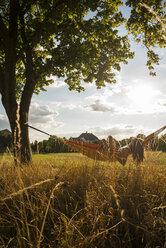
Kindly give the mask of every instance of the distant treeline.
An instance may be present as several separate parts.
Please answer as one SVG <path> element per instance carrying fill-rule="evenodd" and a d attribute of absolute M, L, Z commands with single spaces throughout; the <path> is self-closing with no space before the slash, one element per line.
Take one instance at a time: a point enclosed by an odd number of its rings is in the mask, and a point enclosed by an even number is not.
<path fill-rule="evenodd" d="M 166 152 L 166 134 L 165 134 L 158 137 L 157 137 L 144 148 L 147 150 L 158 151 Z M 129 137 L 131 138 L 127 138 L 120 141 L 116 141 L 116 145 L 119 146 L 124 146 L 130 143 L 133 137 Z M 142 134 L 138 134 L 137 137 L 138 138 L 144 139 L 146 136 Z"/>
<path fill-rule="evenodd" d="M 68 152 L 70 151 L 66 145 L 62 142 L 58 140 L 51 138 L 47 139 L 49 140 L 44 140 L 39 142 L 37 141 L 33 141 L 35 142 L 31 143 L 32 152 L 35 153 L 63 153 Z M 154 140 L 151 143 L 147 148 L 147 149 L 151 149 L 153 151 L 161 151 L 166 152 L 166 134 L 164 134 L 158 138 L 158 137 Z M 0 133 L 0 152 L 5 152 L 8 147 L 11 151 L 12 149 L 12 139 L 11 135 L 5 135 L 2 133 Z M 127 138 L 120 141 L 116 141 L 116 146 L 124 146 L 131 142 L 132 137 L 129 138 Z M 144 140 L 145 136 L 142 134 L 137 135 L 138 138 L 143 138 Z"/>
<path fill-rule="evenodd" d="M 35 153 L 59 153 L 68 152 L 70 151 L 66 145 L 62 142 L 58 140 L 52 139 L 54 138 L 49 138 L 48 140 L 44 140 L 40 142 L 38 142 L 36 141 L 31 144 L 32 151 Z M 161 151 L 166 152 L 166 134 L 164 134 L 158 138 L 158 137 L 149 144 L 146 148 L 147 150 L 150 149 L 153 151 Z M 130 143 L 133 137 L 128 138 L 118 141 L 116 141 L 116 146 L 124 146 Z M 144 139 L 146 135 L 140 134 L 136 136 L 138 137 L 136 138 L 140 138 Z"/>
<path fill-rule="evenodd" d="M 32 143 L 31 144 L 31 148 L 33 153 L 64 153 L 69 151 L 68 147 L 61 141 L 51 138 L 47 139 L 49 140 L 44 140 L 39 142 L 35 141 Z"/>
<path fill-rule="evenodd" d="M 12 137 L 9 133 L 9 135 L 3 134 L 5 133 L 0 132 L 0 152 L 5 152 L 7 148 L 11 150 L 12 150 L 13 145 L 12 142 Z"/>

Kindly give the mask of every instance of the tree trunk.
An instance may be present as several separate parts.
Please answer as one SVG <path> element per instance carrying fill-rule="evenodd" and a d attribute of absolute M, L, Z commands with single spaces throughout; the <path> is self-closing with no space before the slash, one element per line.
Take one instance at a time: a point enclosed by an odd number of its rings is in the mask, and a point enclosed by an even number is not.
<path fill-rule="evenodd" d="M 20 161 L 20 132 L 19 123 L 17 119 L 17 112 L 13 110 L 13 114 L 11 111 L 8 113 L 7 114 L 9 121 L 12 133 L 13 146 L 14 158 L 15 163 L 17 166 Z"/>
<path fill-rule="evenodd" d="M 32 156 L 30 143 L 29 136 L 28 127 L 29 126 L 25 125 L 28 121 L 28 111 L 25 111 L 19 107 L 19 106 L 16 102 L 16 105 L 12 107 L 8 104 L 5 104 L 5 101 L 2 101 L 7 114 L 10 125 L 10 127 L 12 132 L 13 144 L 14 160 L 16 165 L 18 165 L 23 163 L 27 163 L 31 161 L 32 160 Z"/>
<path fill-rule="evenodd" d="M 32 155 L 31 148 L 30 144 L 29 135 L 28 125 L 26 125 L 28 122 L 28 112 L 23 111 L 22 112 L 20 108 L 20 124 L 21 134 L 20 139 L 21 137 L 20 141 L 21 145 L 21 163 L 27 163 L 31 161 L 32 161 Z"/>
<path fill-rule="evenodd" d="M 13 140 L 13 144 L 14 160 L 16 165 L 28 163 L 32 161 L 32 156 L 30 142 L 29 137 L 28 126 L 24 124 L 27 123 L 28 119 L 28 113 L 22 113 L 19 115 L 11 116 L 10 117 L 8 116 L 12 133 Z M 18 117 L 19 116 L 19 120 Z"/>
<path fill-rule="evenodd" d="M 6 95 L 2 95 L 2 103 L 5 109 L 9 122 L 12 134 L 13 147 L 14 157 L 15 164 L 17 165 L 19 160 L 20 160 L 20 133 L 19 122 L 18 107 L 17 102 L 13 102 L 13 106 L 9 103 L 8 98 Z"/>
<path fill-rule="evenodd" d="M 9 121 L 13 137 L 14 154 L 15 162 L 16 164 L 24 162 L 28 162 L 32 159 L 29 139 L 28 128 L 25 124 L 28 120 L 28 116 L 31 99 L 35 86 L 33 69 L 33 65 L 32 50 L 30 46 L 26 37 L 26 32 L 25 28 L 24 15 L 21 11 L 19 0 L 10 0 L 9 3 L 9 25 L 7 26 L 3 18 L 0 13 L 0 32 L 2 45 L 5 55 L 5 60 L 4 67 L 0 68 L 0 93 L 2 96 L 2 103 L 6 111 Z M 23 43 L 24 51 L 26 55 L 25 63 L 25 67 L 26 81 L 22 94 L 20 106 L 16 95 L 17 91 L 16 73 L 17 55 L 18 24 L 21 20 L 21 35 Z"/>

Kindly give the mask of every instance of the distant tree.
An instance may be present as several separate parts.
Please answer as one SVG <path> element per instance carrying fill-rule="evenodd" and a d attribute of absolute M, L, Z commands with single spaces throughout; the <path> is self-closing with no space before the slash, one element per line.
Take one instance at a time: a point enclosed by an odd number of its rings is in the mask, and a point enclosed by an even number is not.
<path fill-rule="evenodd" d="M 31 144 L 32 153 L 33 152 L 37 153 L 38 149 L 38 141 L 36 139 L 33 144 L 33 141 Z"/>
<path fill-rule="evenodd" d="M 55 139 L 51 137 L 51 138 L 47 139 L 49 140 L 45 140 L 38 142 L 36 141 L 31 143 L 32 152 L 37 153 L 35 152 L 44 153 L 55 153 L 68 152 L 68 148 L 67 145 L 65 145 L 62 141 Z M 64 137 L 63 139 L 65 139 Z"/>
<path fill-rule="evenodd" d="M 43 144 L 44 143 L 40 142 L 38 144 L 39 149 L 39 153 L 41 153 L 43 150 Z"/>
<path fill-rule="evenodd" d="M 12 137 L 11 135 L 5 135 L 2 133 L 0 133 L 0 152 L 4 152 L 7 148 L 7 146 L 10 150 L 13 146 Z"/>
<path fill-rule="evenodd" d="M 166 152 L 166 134 L 162 135 L 159 137 L 158 144 L 158 150 L 165 152 Z"/>
<path fill-rule="evenodd" d="M 128 145 L 131 141 L 132 139 L 132 137 L 124 139 L 123 139 L 117 142 L 117 146 L 121 146 L 120 147 Z"/>
<path fill-rule="evenodd" d="M 65 153 L 68 152 L 69 152 L 68 146 L 66 145 L 61 141 L 60 140 L 61 144 L 61 152 Z M 67 138 L 63 137 L 64 140 Z"/>
<path fill-rule="evenodd" d="M 40 141 L 38 144 L 39 149 L 39 153 L 47 153 L 47 140 L 42 140 L 44 141 Z"/>
<path fill-rule="evenodd" d="M 31 152 L 29 140 L 28 125 L 28 117 L 31 100 L 33 93 L 37 94 L 53 81 L 49 80 L 49 76 L 54 75 L 58 77 L 66 77 L 65 81 L 69 86 L 69 90 L 76 90 L 80 92 L 84 88 L 80 85 L 82 80 L 88 83 L 95 82 L 98 89 L 107 83 L 115 83 L 115 70 L 119 71 L 121 62 L 127 64 L 127 59 L 133 57 L 128 40 L 128 36 L 120 36 L 118 32 L 118 27 L 123 24 L 125 20 L 118 8 L 122 4 L 121 0 L 93 0 L 89 1 L 81 0 L 37 0 L 0 0 L 0 92 L 2 96 L 2 103 L 5 109 L 13 135 L 14 151 L 15 156 L 23 162 L 31 161 Z"/>
<path fill-rule="evenodd" d="M 143 134 L 139 134 L 138 133 L 137 138 L 144 139 L 145 139 L 146 136 Z"/>

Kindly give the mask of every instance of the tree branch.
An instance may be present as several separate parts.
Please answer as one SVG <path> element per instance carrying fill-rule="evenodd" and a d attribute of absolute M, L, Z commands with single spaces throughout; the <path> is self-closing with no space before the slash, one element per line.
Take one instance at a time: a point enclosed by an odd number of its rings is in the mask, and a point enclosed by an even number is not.
<path fill-rule="evenodd" d="M 8 31 L 6 27 L 2 17 L 0 13 L 0 33 L 2 37 L 4 47 L 5 47 L 7 42 L 8 42 Z"/>
<path fill-rule="evenodd" d="M 12 112 L 12 107 L 13 109 L 17 105 L 16 100 L 16 96 L 15 92 L 16 86 L 16 49 L 17 43 L 18 23 L 18 16 L 20 8 L 19 7 L 19 0 L 10 0 L 9 3 L 9 25 L 7 39 L 5 46 L 5 64 L 4 68 L 5 74 L 4 92 L 5 97 L 4 98 L 4 102 L 8 102 L 7 103 L 9 107 L 9 112 Z"/>
<path fill-rule="evenodd" d="M 27 0 L 23 1 L 22 5 L 21 5 L 21 9 L 23 14 L 26 14 L 30 9 L 33 4 L 35 4 L 36 0 L 33 0 L 27 4 Z M 27 4 L 27 5 L 26 4 Z"/>
<path fill-rule="evenodd" d="M 9 34 L 12 39 L 14 42 L 15 44 L 16 42 L 17 37 L 18 25 L 18 19 L 20 8 L 18 0 L 10 0 L 10 11 L 9 16 L 10 14 L 9 27 Z"/>
<path fill-rule="evenodd" d="M 165 34 L 163 34 L 163 37 L 166 42 L 166 29 L 166 28 L 163 22 L 156 12 L 149 6 L 147 4 L 143 3 L 139 3 L 140 6 L 146 8 L 149 12 L 153 14 L 160 23 L 162 28 L 162 30 Z"/>
<path fill-rule="evenodd" d="M 1 32 L 2 36 L 6 36 L 7 34 L 7 29 L 5 25 L 2 17 L 0 13 L 0 34 Z"/>
<path fill-rule="evenodd" d="M 30 46 L 26 35 L 24 17 L 24 13 L 22 12 L 20 12 L 19 19 L 20 19 L 21 29 L 21 36 L 23 43 L 23 48 L 26 55 L 25 67 L 26 83 L 24 87 L 24 88 L 21 99 L 20 108 L 26 111 L 29 111 L 30 102 L 35 88 L 36 83 L 34 77 L 33 64 L 32 53 L 32 49 Z"/>

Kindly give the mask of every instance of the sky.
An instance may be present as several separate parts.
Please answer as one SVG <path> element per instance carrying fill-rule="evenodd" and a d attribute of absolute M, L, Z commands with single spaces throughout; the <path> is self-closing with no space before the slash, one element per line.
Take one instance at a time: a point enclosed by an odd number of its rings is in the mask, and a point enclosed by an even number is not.
<path fill-rule="evenodd" d="M 155 48 L 160 56 L 160 64 L 154 68 L 158 76 L 154 77 L 150 76 L 146 65 L 146 50 L 141 45 L 131 41 L 131 50 L 135 52 L 135 57 L 126 65 L 121 64 L 121 71 L 116 76 L 117 84 L 107 84 L 104 88 L 97 90 L 94 84 L 83 84 L 86 90 L 80 93 L 73 91 L 69 91 L 67 86 L 64 82 L 63 78 L 58 79 L 54 77 L 54 83 L 48 87 L 45 86 L 46 92 L 42 92 L 38 95 L 33 95 L 31 105 L 29 117 L 29 124 L 53 135 L 69 138 L 78 136 L 84 132 L 89 132 L 94 134 L 100 138 L 105 138 L 111 134 L 115 139 L 120 140 L 126 138 L 133 137 L 141 133 L 147 135 L 165 125 L 166 125 L 166 49 Z M 10 129 L 5 112 L 0 102 L 0 130 L 5 129 Z M 34 130 L 30 129 L 30 141 L 47 139 L 49 137 Z"/>

